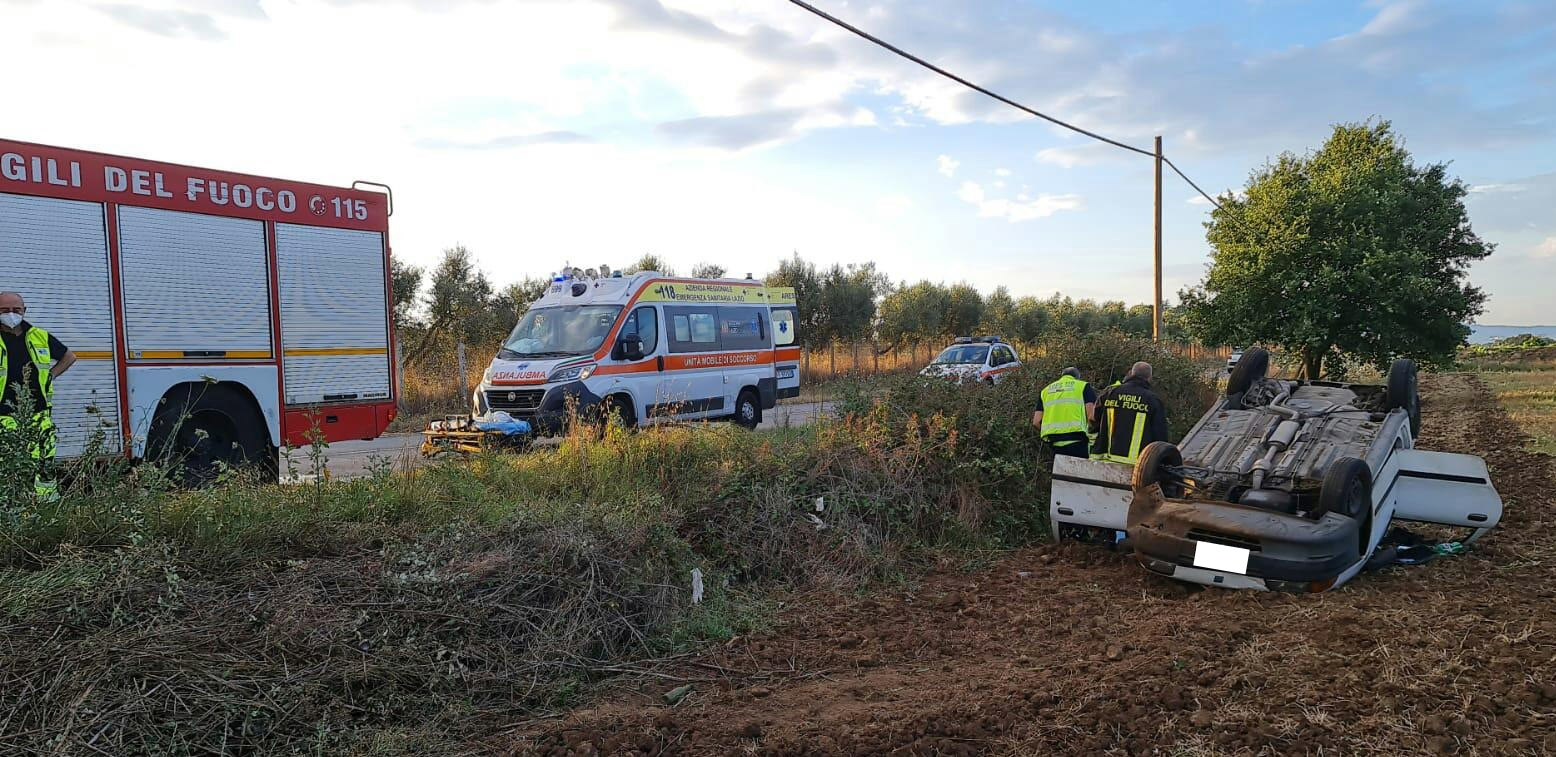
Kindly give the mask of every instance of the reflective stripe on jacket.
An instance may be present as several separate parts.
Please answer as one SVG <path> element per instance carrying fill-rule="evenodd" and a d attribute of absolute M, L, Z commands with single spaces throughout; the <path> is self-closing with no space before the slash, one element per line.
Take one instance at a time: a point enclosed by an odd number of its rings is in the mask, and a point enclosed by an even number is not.
<path fill-rule="evenodd" d="M 1040 436 L 1047 437 L 1061 434 L 1080 433 L 1087 433 L 1087 422 L 1084 397 L 1087 384 L 1082 380 L 1066 375 L 1044 388 L 1041 393 L 1043 405 L 1043 415 L 1041 421 Z"/>
<path fill-rule="evenodd" d="M 52 364 L 49 332 L 32 325 L 25 336 L 27 349 L 43 394 L 45 406 L 35 410 L 46 411 L 51 407 L 53 393 L 52 378 L 50 371 Z M 4 394 L 8 381 L 10 356 L 5 348 L 3 340 L 0 340 L 0 397 Z M 21 391 L 26 391 L 27 387 L 18 387 L 18 398 Z"/>

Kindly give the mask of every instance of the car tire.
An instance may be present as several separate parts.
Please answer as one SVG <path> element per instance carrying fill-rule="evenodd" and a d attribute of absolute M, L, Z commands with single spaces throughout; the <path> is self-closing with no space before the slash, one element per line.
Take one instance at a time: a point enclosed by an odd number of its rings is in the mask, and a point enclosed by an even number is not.
<path fill-rule="evenodd" d="M 1268 372 L 1270 356 L 1268 351 L 1260 347 L 1253 347 L 1246 350 L 1230 373 L 1226 389 L 1226 396 L 1231 397 L 1243 394 L 1258 380 L 1264 378 Z"/>
<path fill-rule="evenodd" d="M 1166 467 L 1181 466 L 1183 462 L 1181 452 L 1176 446 L 1168 442 L 1158 441 L 1149 444 L 1138 456 L 1132 476 L 1132 487 L 1134 491 L 1142 491 L 1154 484 L 1160 484 L 1164 497 L 1171 498 L 1181 498 L 1184 493 L 1183 481 L 1177 476 L 1167 472 Z"/>
<path fill-rule="evenodd" d="M 146 458 L 167 464 L 175 479 L 190 487 L 201 487 L 215 482 L 222 469 L 256 468 L 263 476 L 276 466 L 276 455 L 270 446 L 264 419 L 250 397 L 233 387 L 220 384 L 186 384 L 175 387 L 165 395 L 153 417 L 147 433 Z"/>
<path fill-rule="evenodd" d="M 734 414 L 730 417 L 734 423 L 749 430 L 755 429 L 761 423 L 761 409 L 756 392 L 750 389 L 746 389 L 741 391 L 736 400 Z"/>
<path fill-rule="evenodd" d="M 1388 410 L 1403 409 L 1407 411 L 1412 438 L 1419 436 L 1421 424 L 1421 418 L 1418 375 L 1418 368 L 1414 361 L 1407 359 L 1398 359 L 1393 362 L 1387 376 L 1387 385 L 1386 406 Z"/>
<path fill-rule="evenodd" d="M 1372 474 L 1370 468 L 1365 461 L 1357 458 L 1343 458 L 1331 464 L 1326 471 L 1321 486 L 1317 505 L 1308 515 L 1315 520 L 1330 512 L 1334 512 L 1358 520 L 1363 520 L 1371 511 Z"/>

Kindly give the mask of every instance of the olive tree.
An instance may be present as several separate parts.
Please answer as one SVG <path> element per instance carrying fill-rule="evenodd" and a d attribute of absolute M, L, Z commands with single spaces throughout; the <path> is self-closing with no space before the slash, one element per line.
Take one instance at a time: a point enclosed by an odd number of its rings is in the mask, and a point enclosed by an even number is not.
<path fill-rule="evenodd" d="M 1192 335 L 1209 344 L 1267 344 L 1282 347 L 1300 358 L 1306 377 L 1343 373 L 1350 364 L 1385 366 L 1394 357 L 1408 357 L 1429 365 L 1447 365 L 1469 334 L 1468 322 L 1482 311 L 1485 294 L 1467 282 L 1467 266 L 1490 255 L 1493 248 L 1472 231 L 1463 202 L 1467 186 L 1448 175 L 1446 164 L 1416 165 L 1387 121 L 1337 125 L 1320 150 L 1301 156 L 1286 153 L 1252 173 L 1242 196 L 1224 194 L 1206 227 L 1214 258 L 1202 283 L 1182 292 L 1182 322 Z"/>

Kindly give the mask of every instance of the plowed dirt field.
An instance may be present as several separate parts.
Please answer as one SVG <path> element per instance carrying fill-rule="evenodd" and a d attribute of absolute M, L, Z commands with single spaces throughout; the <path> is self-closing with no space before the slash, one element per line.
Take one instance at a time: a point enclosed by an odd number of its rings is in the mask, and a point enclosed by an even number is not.
<path fill-rule="evenodd" d="M 1094 548 L 1046 545 L 1015 553 L 983 573 L 930 575 L 906 593 L 874 598 L 810 595 L 767 636 L 739 638 L 668 670 L 673 679 L 638 679 L 568 716 L 527 725 L 493 746 L 515 753 L 610 754 L 1164 753 L 1556 753 L 1556 489 L 1551 458 L 1524 451 L 1525 440 L 1474 376 L 1451 374 L 1424 377 L 1424 448 L 1473 453 L 1487 458 L 1507 508 L 1501 528 L 1466 555 L 1368 574 L 1332 594 L 1297 596 L 1195 588 L 1148 575 L 1126 557 Z M 686 679 L 695 689 L 677 706 L 667 706 L 663 694 Z"/>

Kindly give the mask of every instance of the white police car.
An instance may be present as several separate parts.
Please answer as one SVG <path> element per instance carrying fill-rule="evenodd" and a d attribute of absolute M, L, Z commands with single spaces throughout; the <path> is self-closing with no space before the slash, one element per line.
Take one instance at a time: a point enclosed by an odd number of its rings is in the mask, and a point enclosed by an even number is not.
<path fill-rule="evenodd" d="M 960 383 L 981 381 L 992 385 L 998 383 L 1008 374 L 1022 365 L 1013 347 L 997 336 L 987 336 L 975 340 L 971 337 L 959 337 L 919 373 L 924 376 L 941 377 Z"/>

